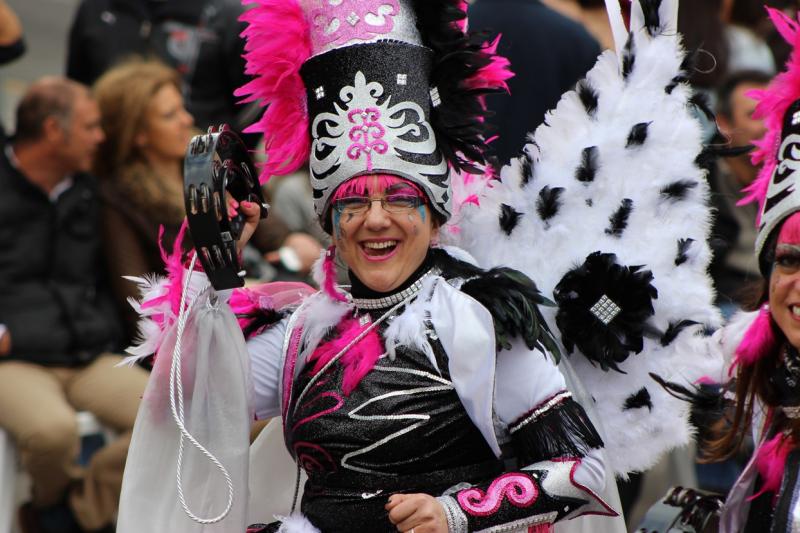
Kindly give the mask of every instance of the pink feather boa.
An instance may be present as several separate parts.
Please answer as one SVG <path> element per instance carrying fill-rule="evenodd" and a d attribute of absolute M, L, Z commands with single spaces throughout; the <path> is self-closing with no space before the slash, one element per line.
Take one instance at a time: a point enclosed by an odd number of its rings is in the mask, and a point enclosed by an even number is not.
<path fill-rule="evenodd" d="M 750 366 L 754 364 L 763 357 L 771 352 L 776 346 L 776 339 L 773 321 L 768 304 L 764 304 L 759 311 L 757 316 L 745 333 L 739 345 L 736 349 L 734 362 L 730 370 L 731 373 L 738 365 Z"/>
<path fill-rule="evenodd" d="M 244 0 L 244 4 L 255 4 L 254 8 L 247 10 L 240 19 L 248 24 L 242 35 L 246 41 L 245 47 L 246 73 L 255 78 L 234 92 L 235 96 L 244 97 L 243 102 L 259 101 L 261 106 L 267 108 L 262 117 L 244 131 L 264 134 L 267 161 L 261 167 L 260 182 L 264 183 L 273 175 L 284 175 L 296 171 L 306 162 L 310 151 L 309 121 L 306 97 L 306 90 L 300 75 L 300 68 L 313 52 L 308 20 L 296 0 Z"/>
<path fill-rule="evenodd" d="M 385 350 L 377 331 L 373 329 L 343 355 L 340 360 L 344 368 L 343 391 L 347 396 L 355 389 L 365 375 L 369 373 Z M 337 334 L 334 339 L 318 346 L 307 361 L 315 363 L 312 372 L 317 373 L 334 357 L 370 325 L 361 326 L 357 318 L 346 318 L 337 327 Z"/>
<path fill-rule="evenodd" d="M 779 432 L 776 436 L 769 440 L 762 443 L 756 452 L 756 465 L 763 480 L 763 484 L 761 490 L 757 493 L 751 496 L 748 500 L 753 500 L 762 494 L 768 492 L 774 493 L 777 499 L 783 476 L 784 470 L 787 457 L 790 451 L 796 447 L 792 438 Z"/>
<path fill-rule="evenodd" d="M 754 165 L 761 165 L 761 169 L 755 181 L 743 190 L 746 194 L 739 202 L 739 206 L 756 201 L 759 201 L 759 214 L 755 225 L 760 225 L 760 219 L 771 177 L 777 165 L 777 158 L 784 115 L 791 104 L 800 97 L 800 24 L 778 10 L 767 7 L 769 15 L 780 34 L 794 48 L 783 72 L 774 78 L 767 89 L 750 91 L 747 95 L 758 101 L 753 117 L 764 120 L 767 131 L 764 137 L 754 143 L 757 148 L 750 156 Z"/>

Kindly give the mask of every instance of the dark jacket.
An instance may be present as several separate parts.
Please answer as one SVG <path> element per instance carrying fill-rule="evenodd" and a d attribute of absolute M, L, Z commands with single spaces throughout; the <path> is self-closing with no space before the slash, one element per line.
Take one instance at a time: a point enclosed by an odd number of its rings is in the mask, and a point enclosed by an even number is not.
<path fill-rule="evenodd" d="M 487 37 L 502 34 L 498 52 L 510 60 L 515 77 L 509 80 L 510 95 L 492 95 L 487 98 L 488 108 L 496 114 L 487 121 L 499 138 L 488 146 L 502 164 L 517 156 L 526 142 L 526 135 L 536 129 L 544 120 L 545 112 L 555 107 L 563 93 L 572 88 L 594 64 L 600 52 L 599 45 L 582 26 L 547 7 L 537 0 L 477 0 L 469 7 L 469 26 L 472 31 L 487 31 Z"/>
<path fill-rule="evenodd" d="M 73 176 L 74 183 L 53 202 L 14 167 L 3 150 L 0 154 L 0 238 L 0 322 L 9 328 L 12 344 L 11 358 L 47 365 L 75 366 L 88 363 L 101 352 L 116 349 L 121 330 L 110 298 L 99 280 L 99 209 L 94 179 L 84 174 Z"/>
<path fill-rule="evenodd" d="M 158 58 L 177 69 L 184 80 L 183 94 L 188 111 L 193 115 L 200 128 L 227 123 L 240 131 L 243 123 L 248 124 L 255 121 L 239 115 L 246 108 L 237 104 L 232 92 L 245 83 L 243 52 L 243 40 L 238 36 L 245 26 L 237 20 L 243 10 L 239 0 L 171 0 L 160 2 L 145 0 L 83 0 L 78 9 L 70 31 L 66 75 L 89 86 L 110 67 L 134 54 Z"/>

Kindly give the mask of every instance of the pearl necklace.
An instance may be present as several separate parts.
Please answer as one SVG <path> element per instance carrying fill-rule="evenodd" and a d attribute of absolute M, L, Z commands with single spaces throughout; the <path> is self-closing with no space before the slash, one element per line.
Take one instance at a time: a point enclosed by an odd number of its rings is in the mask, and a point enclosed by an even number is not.
<path fill-rule="evenodd" d="M 440 275 L 440 271 L 434 267 L 424 274 L 411 285 L 403 290 L 385 297 L 372 299 L 366 298 L 354 298 L 350 295 L 348 299 L 355 307 L 362 310 L 370 310 L 385 309 L 393 306 L 419 293 L 422 288 L 424 281 L 430 276 Z"/>

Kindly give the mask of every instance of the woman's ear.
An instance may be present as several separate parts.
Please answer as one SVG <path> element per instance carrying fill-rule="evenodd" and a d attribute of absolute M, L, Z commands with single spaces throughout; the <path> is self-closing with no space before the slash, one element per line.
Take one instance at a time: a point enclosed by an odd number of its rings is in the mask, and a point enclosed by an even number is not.
<path fill-rule="evenodd" d="M 146 133 L 140 131 L 140 132 L 136 133 L 133 140 L 135 145 L 138 149 L 142 149 L 146 148 L 149 143 L 149 139 Z"/>

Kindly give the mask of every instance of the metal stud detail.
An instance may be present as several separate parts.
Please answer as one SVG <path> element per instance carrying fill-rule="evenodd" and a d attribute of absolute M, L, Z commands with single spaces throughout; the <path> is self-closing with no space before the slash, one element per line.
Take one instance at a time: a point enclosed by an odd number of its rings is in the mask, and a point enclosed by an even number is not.
<path fill-rule="evenodd" d="M 431 101 L 434 108 L 439 106 L 442 102 L 441 97 L 439 93 L 438 87 L 432 87 L 430 90 Z"/>
<path fill-rule="evenodd" d="M 320 86 L 315 89 L 315 95 L 317 100 L 319 100 L 325 97 L 325 91 L 324 86 Z"/>
<path fill-rule="evenodd" d="M 623 310 L 618 305 L 604 294 L 603 294 L 597 302 L 590 308 L 590 312 L 605 325 L 607 325 Z"/>
<path fill-rule="evenodd" d="M 407 74 L 403 73 L 399 73 L 401 74 L 397 74 L 396 83 L 403 86 L 407 85 Z"/>

